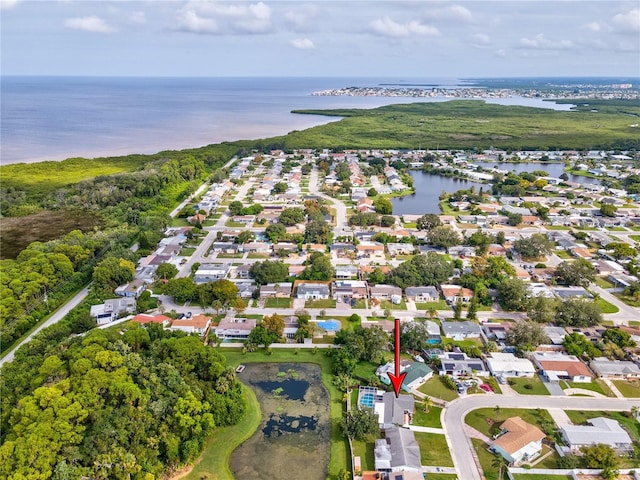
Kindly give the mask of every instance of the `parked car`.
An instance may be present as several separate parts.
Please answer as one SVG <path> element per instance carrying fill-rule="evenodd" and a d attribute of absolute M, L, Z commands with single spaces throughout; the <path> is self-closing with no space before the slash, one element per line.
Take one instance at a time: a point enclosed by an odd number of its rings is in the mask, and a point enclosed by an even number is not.
<path fill-rule="evenodd" d="M 190 319 L 192 316 L 192 312 L 187 312 L 186 317 L 188 319 Z"/>
<path fill-rule="evenodd" d="M 185 318 L 185 314 L 183 313 L 182 313 L 178 315 L 177 319 L 181 319 Z"/>
<path fill-rule="evenodd" d="M 488 384 L 484 383 L 480 385 L 480 388 L 486 392 L 493 392 L 493 388 Z"/>

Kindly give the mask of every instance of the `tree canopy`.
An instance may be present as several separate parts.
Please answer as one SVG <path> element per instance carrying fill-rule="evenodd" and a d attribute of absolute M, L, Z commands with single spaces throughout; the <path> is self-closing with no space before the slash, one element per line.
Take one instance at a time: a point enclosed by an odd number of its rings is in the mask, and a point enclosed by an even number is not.
<path fill-rule="evenodd" d="M 386 282 L 393 285 L 404 288 L 411 286 L 435 286 L 445 282 L 453 273 L 453 265 L 441 255 L 430 251 L 427 255 L 415 255 L 409 260 L 402 263 L 390 272 L 386 277 Z"/>
<path fill-rule="evenodd" d="M 513 245 L 513 249 L 525 259 L 530 259 L 539 258 L 551 252 L 551 251 L 554 246 L 554 242 L 549 239 L 545 234 L 539 233 L 534 233 L 529 237 L 516 240 Z"/>

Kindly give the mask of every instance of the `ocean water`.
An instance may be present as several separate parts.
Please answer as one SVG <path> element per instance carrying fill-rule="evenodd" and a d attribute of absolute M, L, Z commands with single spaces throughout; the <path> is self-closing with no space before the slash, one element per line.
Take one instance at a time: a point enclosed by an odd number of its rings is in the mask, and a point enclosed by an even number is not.
<path fill-rule="evenodd" d="M 353 108 L 370 108 L 395 103 L 407 103 L 426 100 L 406 97 L 347 97 L 311 96 L 312 91 L 353 86 L 377 86 L 384 83 L 401 83 L 417 79 L 395 78 L 313 78 L 309 77 L 289 78 L 151 78 L 129 77 L 37 77 L 3 76 L 0 80 L 0 160 L 3 164 L 63 159 L 80 156 L 88 158 L 136 153 L 154 153 L 162 150 L 188 148 L 226 141 L 261 138 L 283 134 L 336 120 L 332 117 L 291 114 L 292 109 Z M 494 99 L 492 102 L 566 109 L 570 107 L 533 99 Z M 430 79 L 420 78 L 419 82 L 449 87 L 461 84 L 458 79 Z"/>

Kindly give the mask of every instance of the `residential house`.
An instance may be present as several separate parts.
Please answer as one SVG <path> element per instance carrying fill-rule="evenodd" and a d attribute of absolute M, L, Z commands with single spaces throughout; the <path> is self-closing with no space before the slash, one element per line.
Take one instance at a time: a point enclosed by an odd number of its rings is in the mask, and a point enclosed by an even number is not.
<path fill-rule="evenodd" d="M 197 284 L 212 282 L 221 279 L 227 278 L 231 269 L 231 265 L 227 264 L 219 263 L 221 264 L 202 264 L 197 270 L 194 275 L 194 282 Z"/>
<path fill-rule="evenodd" d="M 137 314 L 139 315 L 134 316 L 132 320 L 134 322 L 142 324 L 151 324 L 149 323 L 161 324 L 165 328 L 169 326 L 171 322 L 171 318 L 164 315 Z"/>
<path fill-rule="evenodd" d="M 582 447 L 591 446 L 597 444 L 604 444 L 609 446 L 620 453 L 624 452 L 628 452 L 632 450 L 632 441 L 629 435 L 620 425 L 617 421 L 603 417 L 592 418 L 586 421 L 591 425 L 575 425 L 569 424 L 561 426 L 560 431 L 568 446 L 571 452 L 578 453 Z"/>
<path fill-rule="evenodd" d="M 494 339 L 498 341 L 505 341 L 507 332 L 511 329 L 513 323 L 505 322 L 493 322 L 487 321 L 482 323 L 481 327 L 485 334 L 487 338 Z"/>
<path fill-rule="evenodd" d="M 90 316 L 95 319 L 98 325 L 103 325 L 114 321 L 124 314 L 130 313 L 134 313 L 136 308 L 136 299 L 132 297 L 123 297 L 119 298 L 105 300 L 104 304 L 94 305 L 90 307 Z"/>
<path fill-rule="evenodd" d="M 297 316 L 288 316 L 284 318 L 284 324 L 283 335 L 286 339 L 290 340 L 294 339 L 299 327 L 299 322 Z"/>
<path fill-rule="evenodd" d="M 437 344 L 441 342 L 441 338 L 440 329 L 439 325 L 433 321 L 429 320 L 425 320 L 425 325 L 429 336 L 427 340 L 427 344 Z"/>
<path fill-rule="evenodd" d="M 242 279 L 247 279 L 251 278 L 249 273 L 252 265 L 250 264 L 243 264 L 236 267 L 236 277 Z"/>
<path fill-rule="evenodd" d="M 384 259 L 384 246 L 381 242 L 364 241 L 359 243 L 356 247 L 358 258 L 380 259 Z"/>
<path fill-rule="evenodd" d="M 560 380 L 566 380 L 581 383 L 588 383 L 592 381 L 593 375 L 585 364 L 580 361 L 577 357 L 559 352 L 535 351 L 530 354 L 530 357 L 533 362 L 540 370 L 541 375 L 551 382 L 557 382 Z"/>
<path fill-rule="evenodd" d="M 502 423 L 500 436 L 492 442 L 492 449 L 510 463 L 516 465 L 521 463 L 530 461 L 540 455 L 542 448 L 542 440 L 547 436 L 539 428 L 524 421 L 519 417 L 512 417 L 507 419 Z"/>
<path fill-rule="evenodd" d="M 338 280 L 333 283 L 332 291 L 333 290 L 332 298 L 338 301 L 349 302 L 353 299 L 362 299 L 368 297 L 368 287 L 366 281 L 354 280 Z"/>
<path fill-rule="evenodd" d="M 370 297 L 372 300 L 375 299 L 379 301 L 391 301 L 392 303 L 399 304 L 401 303 L 402 295 L 402 289 L 398 287 L 391 285 L 378 284 L 369 287 L 370 293 Z"/>
<path fill-rule="evenodd" d="M 254 319 L 240 318 L 236 318 L 232 315 L 228 315 L 223 318 L 215 329 L 215 333 L 217 337 L 222 339 L 245 340 L 248 338 L 250 333 L 258 322 Z"/>
<path fill-rule="evenodd" d="M 500 377 L 504 378 L 515 377 L 533 377 L 536 371 L 534 366 L 531 361 L 525 358 L 519 358 L 511 353 L 504 353 L 492 352 L 485 360 L 489 370 L 494 377 Z"/>
<path fill-rule="evenodd" d="M 409 394 L 401 394 L 396 397 L 395 392 L 383 392 L 381 396 L 377 396 L 373 406 L 373 411 L 377 414 L 380 428 L 382 430 L 386 430 L 395 426 L 404 426 L 408 427 L 412 422 L 415 411 L 415 401 L 413 395 Z"/>
<path fill-rule="evenodd" d="M 469 303 L 473 295 L 473 291 L 467 288 L 464 288 L 458 285 L 443 284 L 441 286 L 441 290 L 446 301 L 451 305 L 461 302 L 464 303 Z"/>
<path fill-rule="evenodd" d="M 433 372 L 425 363 L 419 362 L 401 361 L 399 369 L 400 373 L 407 372 L 401 387 L 403 391 L 410 392 L 412 388 L 417 388 L 433 376 Z M 391 383 L 388 374 L 395 372 L 395 362 L 389 362 L 384 365 L 377 367 L 376 374 L 385 385 L 390 385 Z"/>
<path fill-rule="evenodd" d="M 442 329 L 446 338 L 452 338 L 459 341 L 468 338 L 479 338 L 481 335 L 481 329 L 479 325 L 471 321 L 442 321 Z"/>
<path fill-rule="evenodd" d="M 267 254 L 271 253 L 271 244 L 264 242 L 248 242 L 243 245 L 243 251 L 249 253 L 254 253 Z"/>
<path fill-rule="evenodd" d="M 136 279 L 131 282 L 127 284 L 120 286 L 115 289 L 115 294 L 119 296 L 128 297 L 138 298 L 144 291 L 146 286 L 146 282 L 141 279 Z"/>
<path fill-rule="evenodd" d="M 565 337 L 567 334 L 566 330 L 562 327 L 551 326 L 547 326 L 543 328 L 544 332 L 550 340 L 553 345 L 562 345 Z"/>
<path fill-rule="evenodd" d="M 387 249 L 390 255 L 394 256 L 401 255 L 407 255 L 415 253 L 415 248 L 413 244 L 407 243 L 387 243 Z"/>
<path fill-rule="evenodd" d="M 358 267 L 354 265 L 335 265 L 335 278 L 339 280 L 351 279 L 357 277 L 358 273 Z"/>
<path fill-rule="evenodd" d="M 393 427 L 385 430 L 385 438 L 375 440 L 374 454 L 375 460 L 375 469 L 379 472 L 397 472 L 405 470 L 416 472 L 421 474 L 422 470 L 420 448 L 415 438 L 414 432 L 409 429 L 401 427 Z"/>
<path fill-rule="evenodd" d="M 289 282 L 284 282 L 280 283 L 272 283 L 260 286 L 260 298 L 287 298 L 291 297 L 292 292 L 293 284 Z"/>
<path fill-rule="evenodd" d="M 405 290 L 405 294 L 408 300 L 413 301 L 417 303 L 427 303 L 438 302 L 440 297 L 437 289 L 433 286 L 421 286 L 417 287 L 407 287 Z"/>
<path fill-rule="evenodd" d="M 204 315 L 197 315 L 190 318 L 176 319 L 171 324 L 169 330 L 175 331 L 179 330 L 188 333 L 196 333 L 200 335 L 205 335 L 211 323 L 211 318 Z"/>
<path fill-rule="evenodd" d="M 577 286 L 570 286 L 568 287 L 549 287 L 555 296 L 563 300 L 571 298 L 582 298 L 589 299 L 594 296 L 584 288 Z"/>
<path fill-rule="evenodd" d="M 481 358 L 470 358 L 465 354 L 461 352 L 445 352 L 441 357 L 441 364 L 439 372 L 439 375 L 449 375 L 454 377 L 472 375 L 476 376 L 477 375 L 487 377 L 489 373 Z"/>
<path fill-rule="evenodd" d="M 617 360 L 613 361 L 605 357 L 599 357 L 589 362 L 589 366 L 598 377 L 610 379 L 624 379 L 624 380 L 640 378 L 640 369 L 636 363 L 629 361 L 621 361 Z"/>
<path fill-rule="evenodd" d="M 329 287 L 327 284 L 311 283 L 300 283 L 297 288 L 297 292 L 296 297 L 300 299 L 311 300 L 317 300 L 328 299 L 330 295 Z"/>

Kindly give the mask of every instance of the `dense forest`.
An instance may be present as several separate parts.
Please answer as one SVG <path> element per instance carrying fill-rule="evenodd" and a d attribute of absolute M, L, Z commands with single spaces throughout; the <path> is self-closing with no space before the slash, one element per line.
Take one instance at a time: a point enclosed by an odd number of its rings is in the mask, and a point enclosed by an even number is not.
<path fill-rule="evenodd" d="M 224 357 L 214 349 L 204 346 L 198 337 L 165 331 L 159 326 L 142 327 L 134 326 L 123 332 L 115 330 L 94 330 L 83 336 L 46 347 L 36 340 L 34 351 L 48 352 L 47 356 L 22 353 L 16 360 L 3 368 L 0 462 L 0 477 L 10 479 L 82 478 L 153 479 L 195 460 L 202 450 L 205 440 L 215 427 L 234 424 L 242 417 L 245 407 L 234 371 L 226 367 Z"/>

